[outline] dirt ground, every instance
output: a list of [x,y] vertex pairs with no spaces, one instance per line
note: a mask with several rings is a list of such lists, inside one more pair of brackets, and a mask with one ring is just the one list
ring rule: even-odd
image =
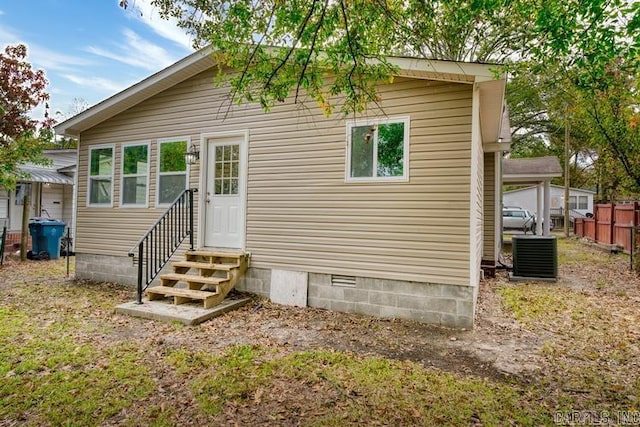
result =
[[[356,314],[333,312],[320,309],[282,306],[257,297],[244,307],[194,327],[175,328],[156,322],[114,315],[116,327],[101,339],[120,341],[142,334],[149,339],[156,340],[161,346],[220,349],[239,343],[263,343],[287,347],[293,350],[317,349],[322,348],[348,351],[364,355],[377,355],[400,360],[409,360],[442,370],[498,379],[514,377],[525,381],[543,367],[544,362],[539,352],[542,343],[551,334],[541,334],[522,325],[502,305],[495,289],[509,283],[507,269],[498,270],[495,278],[485,279],[480,286],[475,324],[472,330],[456,330],[403,320],[383,319]],[[640,301],[640,278],[629,270],[627,256],[612,257],[584,242],[584,249],[610,259],[605,270],[602,265],[587,265],[561,264],[559,270],[559,280],[551,286],[561,289],[572,289],[592,295],[603,294],[618,295],[622,292]],[[132,291],[115,284],[91,284],[84,282],[84,286],[109,286],[121,296],[123,303]],[[610,281],[606,290],[599,289],[595,282],[605,275]],[[1,281],[0,291],[11,286],[9,281]],[[61,272],[64,260],[59,260]],[[77,283],[72,279],[65,279],[70,283]],[[14,262],[9,261],[8,270]],[[30,280],[42,281],[39,277]]]
[[[480,287],[475,325],[471,330],[456,330],[403,320],[381,319],[355,314],[342,313],[310,308],[285,307],[257,298],[245,307],[192,328],[186,328],[178,333],[163,337],[163,344],[179,347],[196,343],[203,348],[223,348],[233,344],[247,342],[275,344],[297,350],[325,348],[349,351],[365,355],[377,355],[400,360],[409,360],[446,371],[500,379],[511,377],[526,381],[544,367],[544,360],[539,351],[543,342],[554,337],[551,331],[541,333],[523,325],[503,307],[496,288],[510,283],[507,270],[498,270],[496,277],[484,280]],[[602,265],[560,265],[559,280],[550,286],[560,289],[572,289],[595,296],[599,294],[617,295],[623,290],[626,297],[640,296],[640,280],[636,274],[628,271],[627,258],[623,256],[612,257],[586,244],[584,249],[611,260],[604,271]],[[598,289],[595,282],[605,275],[610,281],[606,290]],[[155,323],[149,323],[149,335],[154,336]],[[121,318],[126,325],[133,320]]]
[[[151,360],[181,349],[217,354],[236,344],[249,344],[274,348],[285,354],[301,351],[326,349],[416,362],[426,367],[464,377],[470,376],[525,386],[535,384],[561,394],[574,394],[589,409],[591,402],[636,408],[638,402],[640,379],[640,316],[637,308],[640,301],[640,280],[637,274],[629,271],[629,258],[625,255],[611,255],[580,241],[572,240],[560,245],[560,267],[558,283],[511,283],[505,270],[498,271],[497,277],[484,280],[480,287],[475,324],[473,330],[453,330],[409,321],[386,319],[308,308],[284,307],[256,297],[244,307],[194,327],[162,323],[113,314],[113,306],[134,298],[131,289],[108,283],[97,284],[64,279],[68,287],[58,292],[72,292],[78,285],[108,294],[104,301],[75,301],[76,308],[67,307],[63,301],[50,305],[43,305],[39,314],[45,322],[56,322],[60,314],[76,310],[85,324],[75,339],[106,347],[120,342],[145,341],[153,351],[146,356]],[[61,260],[55,279],[51,270],[34,275],[28,264],[12,263],[0,270],[0,290],[7,305],[25,296],[14,289],[12,283],[19,280],[47,285],[47,280],[59,280],[64,268]],[[182,397],[185,405],[180,418],[198,423],[198,415],[191,410],[193,397],[188,390],[177,387],[180,383],[171,369],[155,373],[160,392],[153,399],[161,406],[165,396]],[[522,305],[508,305],[508,291],[525,298]],[[597,383],[580,381],[590,375],[598,375],[605,379]],[[533,296],[527,301],[529,290]]]

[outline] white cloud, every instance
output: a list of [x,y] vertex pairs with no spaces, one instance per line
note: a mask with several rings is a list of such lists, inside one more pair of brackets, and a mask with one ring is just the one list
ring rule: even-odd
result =
[[27,44],[29,60],[34,64],[47,70],[64,71],[76,69],[79,66],[91,65],[91,62],[83,58],[58,53],[49,49],[33,44]]
[[21,38],[15,33],[11,31],[8,27],[0,26],[0,45],[3,47],[10,44],[15,44],[20,42]]
[[120,50],[125,53],[119,53],[90,45],[86,50],[90,53],[130,65],[152,71],[156,71],[164,68],[175,62],[179,58],[173,58],[165,49],[142,38],[130,29],[123,30],[124,42]]
[[73,74],[62,74],[60,75],[77,85],[94,89],[101,89],[113,93],[118,92],[128,87],[133,83],[129,82],[120,82],[98,77],[84,77]]
[[71,70],[79,66],[88,65],[91,63],[82,58],[58,53],[49,49],[36,44],[28,43],[20,36],[8,27],[0,27],[0,46],[13,45],[20,43],[27,46],[28,61],[33,64],[35,68],[43,68],[48,71],[52,71],[56,70],[60,71]]
[[150,0],[138,0],[134,3],[138,10],[131,14],[152,29],[155,33],[164,38],[172,41],[186,50],[184,51],[193,51],[191,38],[187,35],[183,29],[179,28],[175,19],[165,19],[161,18],[157,8],[151,4]]

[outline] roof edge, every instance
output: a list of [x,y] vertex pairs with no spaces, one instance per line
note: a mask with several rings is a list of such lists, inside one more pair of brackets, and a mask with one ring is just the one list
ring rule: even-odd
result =
[[[54,126],[56,134],[77,138],[81,132],[107,120],[133,106],[215,65],[212,55],[213,49],[208,46],[193,53],[131,86],[113,95],[82,112]],[[471,78],[469,83],[482,82],[493,80],[503,80],[505,75],[496,76],[494,64],[487,64],[389,56],[387,60],[393,65],[404,71],[418,71],[428,73],[446,73],[459,75]],[[420,79],[419,75],[411,78]],[[433,80],[439,80],[434,75]],[[467,83],[461,81],[457,83]]]
[[[55,133],[66,136],[79,137],[79,133],[73,130],[89,118],[94,116],[116,106],[120,103],[150,88],[168,78],[195,65],[202,61],[210,58],[211,48],[205,47],[185,57],[173,64],[161,70],[125,89],[113,95],[72,117],[54,126]],[[138,103],[160,92],[163,88],[154,93],[150,93],[148,97],[141,99]],[[117,114],[125,109],[112,113],[111,117]],[[185,80],[191,76],[186,76]]]
[[[528,186],[521,188],[510,190],[505,191],[503,192],[504,194],[524,191],[527,190],[536,188],[536,185],[528,185]],[[591,190],[574,187],[570,187],[570,190],[572,190],[584,192],[593,194],[597,194],[595,191]],[[550,184],[550,187],[564,189],[564,186],[555,184]]]

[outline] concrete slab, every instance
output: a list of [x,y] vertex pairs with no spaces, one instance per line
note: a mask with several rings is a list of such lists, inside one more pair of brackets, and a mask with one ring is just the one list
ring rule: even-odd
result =
[[557,282],[557,278],[545,277],[541,277],[515,276],[513,273],[509,273],[509,280],[512,281],[534,281],[553,282]]
[[242,298],[240,299],[225,299],[220,305],[207,309],[203,308],[200,304],[196,305],[191,303],[176,305],[168,301],[153,301],[143,300],[143,304],[139,304],[132,302],[121,304],[116,307],[116,313],[166,322],[179,322],[185,325],[196,325],[240,307],[248,303],[252,298]]

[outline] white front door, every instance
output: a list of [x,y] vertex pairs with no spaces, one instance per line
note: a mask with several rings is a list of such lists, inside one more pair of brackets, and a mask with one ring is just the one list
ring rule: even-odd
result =
[[245,228],[246,171],[247,146],[245,135],[240,135],[231,137],[211,138],[207,139],[207,160],[205,185],[206,189],[205,206],[205,229],[204,242],[206,247],[225,248],[244,248]]

